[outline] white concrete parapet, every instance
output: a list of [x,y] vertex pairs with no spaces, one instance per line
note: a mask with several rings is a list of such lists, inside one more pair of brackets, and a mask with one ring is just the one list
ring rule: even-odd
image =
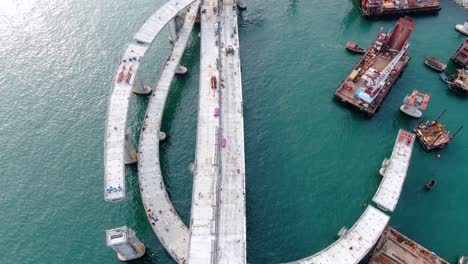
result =
[[183,9],[187,7],[196,0],[169,0],[153,14],[150,18],[146,20],[144,24],[135,35],[134,38],[137,42],[149,44],[152,43],[155,38],[168,22],[173,18]]
[[376,243],[387,224],[390,218],[388,215],[369,205],[365,211],[355,224],[347,231],[345,235],[323,250],[312,256],[295,262],[297,264],[356,264],[363,259]]
[[125,167],[124,163],[125,141],[125,131],[128,107],[131,96],[132,86],[142,58],[147,50],[146,46],[135,44],[129,44],[120,61],[111,89],[107,115],[104,154],[104,196],[106,201],[117,201],[125,198]]
[[201,48],[199,92],[199,102],[197,132],[195,163],[195,168],[193,180],[191,216],[189,253],[188,262],[194,264],[202,263],[206,264],[214,262],[216,232],[217,190],[217,180],[220,172],[219,163],[219,117],[214,115],[215,109],[219,107],[219,98],[218,89],[212,89],[212,77],[216,78],[219,85],[219,74],[217,69],[217,65],[219,57],[217,43],[217,0],[204,0],[204,4],[201,5]]
[[236,3],[232,0],[223,0],[220,10],[219,48],[220,52],[220,74],[219,87],[221,95],[220,115],[221,123],[221,136],[225,143],[221,150],[221,174],[218,192],[218,222],[216,263],[246,263],[246,225],[245,168],[244,135],[243,105],[241,71],[240,54]]
[[392,154],[387,167],[382,181],[376,193],[373,198],[373,201],[382,209],[393,212],[397,204],[407,175],[407,171],[410,163],[415,137],[411,132],[400,129],[400,130],[396,139]]
[[177,263],[186,263],[188,252],[189,234],[188,229],[182,221],[171,203],[164,185],[159,160],[159,135],[161,122],[168,93],[174,76],[191,34],[197,13],[198,7],[198,0],[190,6],[185,18],[185,21],[179,33],[179,39],[175,41],[170,55],[162,71],[148,105],[140,138],[138,168],[138,172],[141,195],[145,210],[153,230],[159,239],[161,243]]

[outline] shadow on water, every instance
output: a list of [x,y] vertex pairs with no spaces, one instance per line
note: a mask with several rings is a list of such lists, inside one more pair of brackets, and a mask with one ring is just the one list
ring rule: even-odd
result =
[[297,4],[298,0],[292,0],[289,2],[288,9],[287,11],[289,16],[294,16],[297,12]]
[[341,108],[344,111],[349,111],[353,120],[364,121],[368,121],[372,119],[372,116],[370,116],[359,110],[355,107],[349,104],[350,103],[343,102],[339,99],[334,96],[333,97],[331,100],[336,106],[337,107]]

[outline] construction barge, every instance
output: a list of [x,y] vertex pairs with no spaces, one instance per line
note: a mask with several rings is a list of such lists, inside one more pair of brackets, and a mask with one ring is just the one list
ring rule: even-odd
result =
[[468,94],[468,70],[466,70],[458,69],[456,74],[453,75],[448,78],[448,85],[449,89],[460,95],[467,96]]
[[438,148],[443,148],[450,144],[454,138],[460,131],[463,127],[462,125],[452,136],[448,130],[446,129],[444,125],[439,122],[442,116],[445,114],[446,110],[444,110],[437,119],[433,121],[429,120],[425,122],[420,123],[417,127],[414,128],[414,132],[419,139],[425,150],[428,151]]
[[380,31],[373,43],[345,80],[341,83],[335,93],[335,97],[342,101],[350,104],[365,112],[372,117],[380,107],[383,100],[390,90],[400,75],[411,58],[406,52],[409,47],[408,40],[415,26],[415,24],[410,17],[400,18],[391,34],[385,31]]
[[385,228],[368,264],[400,264],[404,263],[419,264],[448,264],[450,263],[438,256],[433,252],[425,248],[396,230],[389,226]]
[[452,61],[459,66],[464,68],[468,68],[468,38],[464,40],[464,41],[457,50],[455,54],[451,57]]
[[376,17],[407,15],[409,14],[413,15],[437,13],[441,10],[441,5],[438,0],[372,0],[356,0],[360,11],[363,16],[371,18]]

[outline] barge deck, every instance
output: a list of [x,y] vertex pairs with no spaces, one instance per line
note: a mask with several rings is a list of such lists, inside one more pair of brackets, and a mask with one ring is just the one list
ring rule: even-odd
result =
[[369,262],[369,264],[399,264],[403,263],[420,264],[450,264],[446,260],[442,259],[433,252],[420,245],[391,227],[386,227],[375,249]]
[[442,6],[438,0],[430,0],[420,1],[412,0],[392,1],[370,0],[356,0],[357,4],[362,15],[369,18],[384,17],[406,15],[412,15],[433,14],[437,13],[441,10]]
[[343,101],[352,105],[372,116],[376,113],[384,99],[400,75],[411,58],[406,52],[409,46],[408,39],[415,25],[411,18],[406,17],[399,20],[399,21],[391,35],[381,30],[371,46],[359,62],[353,69],[346,79],[342,82],[335,93],[335,96]]

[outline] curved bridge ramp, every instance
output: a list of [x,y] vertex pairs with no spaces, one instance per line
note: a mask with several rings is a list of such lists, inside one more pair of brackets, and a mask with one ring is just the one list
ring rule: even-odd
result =
[[196,0],[170,0],[161,7],[146,21],[135,35],[134,38],[137,42],[142,43],[148,44],[152,43],[161,30],[165,27],[168,22],[173,18],[182,10],[186,8]]
[[140,62],[148,47],[146,44],[150,44],[166,24],[178,14],[182,10],[187,7],[196,0],[170,0],[155,12],[142,26],[136,34],[134,40],[138,43],[133,43],[129,44],[119,63],[118,69],[111,88],[106,124],[104,155],[104,197],[106,201],[118,201],[125,198],[125,172],[124,157],[125,129],[130,98],[133,84],[135,80]]
[[373,200],[378,206],[384,210],[393,212],[397,204],[406,178],[412,154],[413,147],[415,139],[415,135],[408,131],[400,129],[393,150],[390,160],[390,163],[386,169],[383,179],[373,199]]
[[186,263],[188,252],[189,234],[188,229],[182,221],[172,205],[165,188],[159,161],[159,136],[161,122],[168,93],[175,73],[185,49],[193,28],[198,8],[198,1],[195,1],[189,8],[185,18],[185,22],[179,33],[179,38],[174,44],[172,51],[162,71],[158,82],[150,99],[146,113],[143,127],[141,131],[139,148],[138,173],[141,196],[148,219],[151,224],[153,230],[164,247],[176,262],[181,263]]
[[356,264],[367,255],[379,238],[387,224],[390,218],[389,216],[374,207],[369,205],[365,211],[355,224],[338,240],[326,248],[314,255],[292,263],[299,264]]
[[116,75],[113,80],[111,89],[106,122],[105,142],[104,151],[104,197],[106,201],[118,201],[125,198],[125,167],[124,163],[125,139],[125,130],[129,103],[131,96],[133,83],[134,83],[141,59],[145,53],[148,47],[138,44],[131,44],[128,45],[120,60]]

